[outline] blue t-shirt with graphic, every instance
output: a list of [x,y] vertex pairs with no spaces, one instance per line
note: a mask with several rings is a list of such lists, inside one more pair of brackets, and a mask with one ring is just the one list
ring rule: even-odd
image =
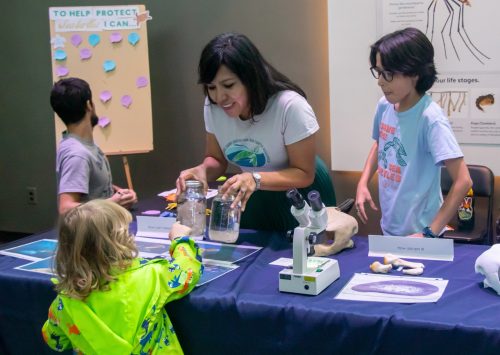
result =
[[424,95],[413,107],[406,111],[400,112],[395,111],[394,106],[383,97],[378,104],[375,116],[372,136],[378,143],[378,164],[379,194],[382,215],[381,224],[382,230],[385,235],[398,235],[403,236],[421,232],[424,227],[429,225],[435,217],[443,201],[440,184],[440,169],[444,161],[455,158],[464,157],[451,128],[450,123],[439,105],[435,103],[429,95]]

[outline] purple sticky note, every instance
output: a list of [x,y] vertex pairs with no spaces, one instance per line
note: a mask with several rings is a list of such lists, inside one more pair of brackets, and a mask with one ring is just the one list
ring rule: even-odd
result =
[[129,107],[132,103],[132,97],[129,95],[124,95],[123,97],[122,95],[121,102],[122,106],[129,108]]
[[111,122],[109,118],[103,116],[101,117],[100,117],[98,121],[98,125],[103,128],[110,124]]
[[141,214],[146,215],[158,215],[162,212],[158,210],[148,210],[146,211],[141,212]]
[[75,34],[71,36],[71,43],[76,47],[78,47],[82,42],[82,38],[79,34]]
[[108,102],[112,97],[112,93],[110,91],[106,90],[105,90],[100,93],[100,100],[104,103]]
[[56,70],[56,75],[59,77],[64,77],[68,75],[69,73],[69,69],[63,66],[58,66]]
[[114,70],[116,67],[116,63],[112,60],[106,60],[103,64],[103,68],[105,72],[109,72]]
[[80,50],[80,57],[82,60],[86,60],[91,58],[92,56],[92,51],[88,48],[83,48],[81,49]]
[[121,33],[117,32],[113,32],[110,36],[110,42],[113,43],[118,43],[122,41],[122,37]]
[[136,86],[139,88],[146,87],[148,84],[148,80],[145,76],[141,76],[137,78],[136,82]]

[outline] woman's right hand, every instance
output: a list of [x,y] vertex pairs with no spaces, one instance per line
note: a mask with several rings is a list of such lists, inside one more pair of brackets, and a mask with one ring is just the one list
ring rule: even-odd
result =
[[177,198],[181,192],[185,191],[186,185],[186,180],[195,180],[200,181],[203,185],[205,194],[208,190],[208,186],[206,174],[206,170],[202,166],[198,166],[193,168],[187,169],[182,171],[176,181],[176,186],[177,190],[176,194]]
[[365,202],[367,202],[373,210],[378,211],[378,209],[374,202],[372,198],[369,190],[366,185],[358,185],[356,195],[355,209],[357,215],[360,219],[363,224],[366,224],[368,220],[365,209]]

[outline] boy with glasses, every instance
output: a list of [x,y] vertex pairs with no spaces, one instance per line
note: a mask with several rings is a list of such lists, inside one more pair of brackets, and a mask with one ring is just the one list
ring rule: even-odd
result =
[[[375,141],[370,151],[357,188],[356,199],[356,211],[363,224],[367,221],[365,202],[373,209],[378,210],[367,187],[372,176],[377,172],[379,185],[379,198],[382,212],[381,227],[384,235],[437,237],[441,235],[446,225],[456,212],[459,205],[472,184],[461,150],[455,138],[448,120],[441,108],[425,92],[431,88],[436,79],[436,70],[434,64],[434,50],[432,44],[422,32],[414,28],[407,28],[386,35],[371,46],[370,61],[372,75],[377,79],[384,96],[380,99],[375,114],[372,137]],[[453,180],[453,186],[443,203],[440,182],[440,168],[444,163]]]

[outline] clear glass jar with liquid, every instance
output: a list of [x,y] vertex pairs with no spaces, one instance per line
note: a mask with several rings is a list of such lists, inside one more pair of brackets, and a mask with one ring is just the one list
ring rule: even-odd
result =
[[212,201],[211,212],[208,234],[211,240],[227,243],[234,243],[238,239],[240,223],[241,208],[239,204],[233,208],[230,207],[236,197],[232,194],[225,199],[222,198],[221,188],[219,185],[218,194]]
[[192,229],[190,237],[197,240],[203,239],[206,227],[206,197],[204,193],[203,186],[201,182],[194,180],[186,180],[186,190],[179,195],[177,203],[177,219],[180,223],[189,227]]

